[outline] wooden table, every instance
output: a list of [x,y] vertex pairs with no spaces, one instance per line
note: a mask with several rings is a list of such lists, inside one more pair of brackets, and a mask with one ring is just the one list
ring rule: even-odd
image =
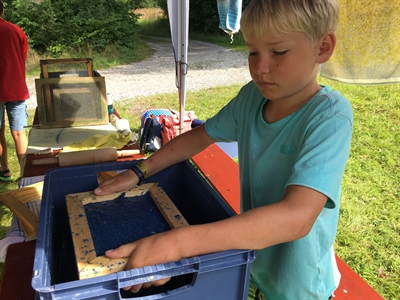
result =
[[2,279],[0,283],[0,299],[24,300],[35,299],[35,292],[31,285],[33,267],[36,241],[32,241],[19,243],[10,245],[8,249],[2,275]]
[[[31,154],[26,154],[25,159],[25,163],[24,167],[22,171],[21,177],[30,177],[42,175],[48,170],[54,168],[59,167],[58,164],[36,165],[32,165],[32,161],[39,158],[39,155]],[[119,150],[133,150],[135,149],[140,150],[140,154],[135,155],[128,157],[118,158],[118,161],[122,161],[142,159],[146,157],[142,150],[139,148],[139,144],[135,142],[129,143]],[[51,153],[45,154],[40,154],[40,158],[46,158],[55,157],[59,152],[59,150],[55,150]],[[37,109],[36,109],[33,121],[33,126],[39,125],[38,114]],[[114,115],[115,113],[119,119],[121,117],[116,110],[114,110]]]
[[[44,175],[45,172],[50,169],[59,167],[57,163],[55,164],[37,165],[33,165],[32,162],[33,160],[38,159],[38,155],[32,154],[27,154],[25,160],[25,165],[23,170],[23,174],[21,174],[21,177],[31,177],[35,176]],[[121,157],[116,161],[124,161],[142,159],[147,156],[140,150],[138,143],[131,143],[118,150],[132,150],[136,149],[141,151],[142,153],[127,157]],[[44,158],[55,157],[59,152],[59,150],[56,150],[51,153],[47,154],[41,154],[39,158]]]

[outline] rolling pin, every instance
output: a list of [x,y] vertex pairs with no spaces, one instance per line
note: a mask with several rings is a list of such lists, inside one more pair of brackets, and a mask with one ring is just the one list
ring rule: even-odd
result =
[[100,149],[88,150],[69,152],[60,152],[57,157],[46,158],[33,160],[31,164],[35,165],[58,164],[60,167],[90,164],[104,162],[108,162],[117,161],[118,157],[126,157],[141,153],[140,150],[123,150],[119,151],[115,148],[102,148]]

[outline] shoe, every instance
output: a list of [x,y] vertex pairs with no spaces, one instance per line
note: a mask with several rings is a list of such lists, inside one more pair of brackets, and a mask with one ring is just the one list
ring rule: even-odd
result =
[[3,181],[11,181],[13,179],[12,176],[13,175],[5,176],[4,175],[11,172],[10,171],[9,169],[1,171],[0,172],[0,180]]

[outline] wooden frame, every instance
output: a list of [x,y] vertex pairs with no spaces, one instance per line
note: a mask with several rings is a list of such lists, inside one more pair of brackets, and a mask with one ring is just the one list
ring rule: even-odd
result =
[[[37,97],[39,122],[41,128],[70,127],[108,124],[109,121],[108,116],[105,79],[104,77],[73,77],[69,78],[55,78],[35,79]],[[66,109],[62,109],[63,104],[71,109],[66,116]],[[78,114],[80,108],[85,110],[82,114]],[[92,109],[91,113],[87,113],[88,109]]]
[[[109,274],[124,270],[128,258],[114,259],[107,258],[106,256],[97,256],[95,248],[85,212],[84,205],[89,203],[113,200],[119,197],[123,193],[115,193],[104,196],[96,196],[91,192],[71,194],[66,196],[66,201],[75,253],[79,275],[79,279],[90,278]],[[183,226],[188,226],[187,222],[168,196],[155,182],[138,186],[126,192],[124,197],[132,197],[145,195],[148,191],[163,216],[171,228]]]
[[39,218],[24,204],[31,201],[41,201],[42,195],[43,186],[43,182],[39,182],[22,188],[0,194],[0,197],[3,202],[14,214],[17,218],[20,223],[25,235],[27,241],[35,240],[37,236]]
[[[92,118],[96,118],[96,109],[94,96],[91,92],[91,88],[86,88],[81,88],[57,89],[53,90],[53,104],[55,116],[55,120],[59,120],[76,121],[81,119]],[[73,118],[69,117],[64,117],[63,114],[65,110],[62,104],[66,101],[62,101],[63,96],[69,96],[67,95],[73,96],[72,95],[76,96],[77,95],[87,96],[88,95],[91,100],[88,105],[91,109],[86,109],[82,112],[76,111],[80,114],[74,116]]]
[[90,58],[72,58],[70,59],[54,59],[40,60],[40,64],[41,72],[43,76],[43,78],[49,78],[49,74],[47,65],[52,64],[67,64],[85,62],[88,75],[88,77],[92,77],[93,75],[93,60]]

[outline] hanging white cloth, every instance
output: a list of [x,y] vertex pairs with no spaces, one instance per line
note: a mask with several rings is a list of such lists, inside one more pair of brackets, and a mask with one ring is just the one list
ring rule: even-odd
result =
[[217,0],[218,11],[219,15],[220,23],[220,28],[230,35],[237,33],[240,29],[240,20],[242,12],[242,0]]

